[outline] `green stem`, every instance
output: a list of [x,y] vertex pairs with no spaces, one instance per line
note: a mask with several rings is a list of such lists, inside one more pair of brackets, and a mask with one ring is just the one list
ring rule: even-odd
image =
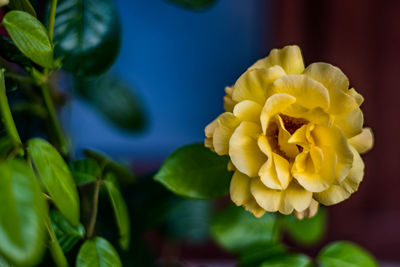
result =
[[65,155],[69,154],[68,153],[68,147],[67,142],[62,130],[58,119],[56,113],[54,105],[49,92],[49,87],[47,83],[45,83],[40,86],[44,101],[49,116],[50,122],[51,123],[54,130],[56,140],[62,153]]
[[95,183],[95,185],[93,197],[93,203],[92,212],[89,224],[87,230],[87,238],[90,239],[93,235],[96,221],[98,209],[99,192],[100,190],[101,180],[99,179],[97,179]]
[[6,129],[8,135],[11,139],[14,145],[18,149],[22,147],[22,143],[17,130],[11,113],[6,94],[6,91],[4,77],[4,69],[0,71],[0,110],[2,118],[3,123]]
[[57,0],[51,0],[50,12],[48,24],[48,29],[50,41],[52,42],[53,40],[54,27],[56,11],[57,4]]

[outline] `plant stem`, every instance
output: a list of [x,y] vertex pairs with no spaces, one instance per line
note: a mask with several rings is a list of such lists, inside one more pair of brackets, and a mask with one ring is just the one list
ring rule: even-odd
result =
[[53,42],[54,25],[55,21],[56,10],[57,4],[57,0],[51,0],[50,12],[48,24],[48,29],[50,41]]
[[64,155],[68,155],[68,147],[66,139],[63,133],[59,122],[56,113],[54,105],[49,92],[49,87],[47,83],[44,83],[40,86],[44,101],[44,102],[48,112],[49,118],[54,130],[56,139],[61,151]]
[[93,235],[96,221],[98,209],[99,191],[100,190],[101,180],[99,179],[97,179],[95,183],[94,193],[93,198],[93,203],[92,212],[90,220],[88,227],[87,233],[87,237],[88,239],[92,237]]
[[8,135],[11,139],[16,149],[18,149],[22,147],[22,143],[17,130],[11,113],[6,94],[6,91],[4,79],[4,70],[0,70],[0,110],[2,118],[1,118],[6,129]]

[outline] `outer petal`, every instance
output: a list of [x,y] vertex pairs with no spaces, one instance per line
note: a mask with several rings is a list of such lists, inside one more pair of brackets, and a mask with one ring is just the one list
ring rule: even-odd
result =
[[256,102],[260,104],[260,105],[264,105],[266,98],[268,89],[272,83],[278,78],[286,74],[280,66],[276,66],[268,69],[254,69],[246,71],[236,82],[233,89],[232,96],[233,101],[239,102],[245,100],[251,100]]
[[353,193],[357,190],[363,178],[364,174],[364,165],[363,161],[358,153],[355,148],[351,147],[351,149],[354,155],[354,162],[348,176],[338,185],[333,185],[328,189],[322,192],[314,194],[315,199],[321,203],[325,205],[331,205],[336,204],[348,198]]
[[229,112],[225,112],[219,116],[217,120],[219,125],[215,128],[213,136],[213,146],[216,153],[220,155],[224,155],[228,154],[229,146],[229,141],[234,131],[241,121],[233,115],[233,114]]
[[350,95],[353,97],[354,97],[355,100],[359,106],[364,102],[364,99],[362,95],[357,92],[354,88],[353,88],[349,90],[348,93]]
[[348,140],[349,144],[355,148],[358,152],[362,154],[367,152],[372,148],[374,143],[374,139],[373,134],[371,128],[367,127],[363,128],[361,133],[360,134],[349,139]]
[[347,113],[344,113],[334,116],[334,124],[338,126],[342,131],[346,138],[350,138],[361,133],[363,124],[364,123],[363,114],[359,107]]
[[240,206],[248,202],[252,199],[252,196],[250,192],[250,178],[246,175],[237,171],[235,171],[230,184],[230,192],[231,200],[238,206]]
[[292,213],[293,211],[294,210],[299,211],[303,211],[309,207],[312,200],[312,193],[306,190],[295,182],[291,182],[289,186],[283,193],[284,194],[282,198],[281,204],[279,210],[282,213],[287,215]]
[[265,210],[261,207],[259,205],[255,200],[253,196],[250,201],[244,204],[243,206],[245,210],[251,212],[254,216],[258,218],[265,214],[266,210]]
[[358,107],[358,105],[354,97],[348,94],[349,81],[342,71],[338,68],[330,64],[326,63],[314,63],[309,65],[304,72],[305,75],[321,83],[328,89],[330,100],[330,105],[328,111],[331,114],[336,114],[345,113],[350,111]]
[[310,109],[314,108],[319,107],[325,110],[329,108],[329,94],[327,89],[320,83],[304,75],[285,75],[275,81],[272,85],[269,96],[277,93],[281,93],[288,94],[296,98],[296,103]]
[[301,220],[304,218],[311,218],[316,215],[317,211],[318,213],[319,204],[318,202],[313,199],[312,198],[310,205],[306,210],[299,212],[295,211],[294,214],[294,215],[297,219]]
[[233,91],[233,87],[225,87],[225,91],[226,95],[224,97],[224,108],[226,112],[233,112],[233,109],[237,102],[233,101],[232,96]]
[[260,126],[252,122],[243,121],[237,128],[230,139],[229,144],[229,155],[232,162],[238,170],[247,175],[251,177],[256,177],[261,166],[263,165],[267,158],[260,150],[257,144],[257,140],[259,135],[261,134],[261,130]]
[[256,102],[249,100],[244,100],[235,105],[233,112],[234,115],[238,118],[243,121],[251,121],[259,124],[261,111],[263,107]]
[[320,62],[310,64],[304,71],[304,74],[317,81],[321,83],[329,90],[334,89],[338,89],[345,92],[349,87],[349,81],[346,75],[338,68],[330,64],[321,62]]
[[277,93],[268,98],[262,110],[260,118],[263,132],[265,135],[267,127],[271,118],[281,111],[285,109],[288,106],[294,103],[296,100],[293,96],[286,94]]
[[271,212],[275,212],[279,210],[280,205],[282,196],[282,192],[280,190],[276,190],[270,189],[263,184],[259,179],[252,179],[250,183],[250,186],[251,192],[259,206],[260,206],[267,211]]
[[289,74],[300,74],[304,69],[304,64],[300,48],[294,45],[292,46],[286,46],[281,49],[275,49],[271,50],[270,54],[265,58],[257,61],[254,65],[252,65],[249,69],[259,68],[266,69],[271,67],[275,65],[279,65]]

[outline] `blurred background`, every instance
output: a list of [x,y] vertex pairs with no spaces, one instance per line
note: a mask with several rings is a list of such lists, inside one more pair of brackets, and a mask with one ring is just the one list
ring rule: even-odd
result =
[[[400,119],[399,89],[400,27],[398,18],[400,1],[357,0],[349,1],[342,0],[330,1],[306,0],[290,1],[255,0],[251,1],[231,0],[219,0],[209,9],[200,12],[190,12],[160,0],[115,0],[120,13],[123,30],[121,52],[111,72],[133,85],[147,112],[149,122],[145,131],[139,134],[129,134],[119,131],[103,120],[84,102],[75,100],[63,114],[65,123],[79,155],[81,148],[91,147],[103,151],[116,158],[131,162],[136,173],[143,174],[157,170],[165,158],[177,148],[185,144],[203,141],[203,128],[223,110],[222,100],[225,86],[230,85],[256,60],[267,55],[270,49],[296,43],[302,48],[306,65],[318,61],[329,62],[341,68],[350,79],[351,85],[366,98],[362,107],[365,117],[365,124],[373,128],[375,135],[375,148],[364,157],[366,164],[366,174],[358,192],[348,200],[329,209],[329,219],[327,235],[320,245],[310,248],[311,255],[328,241],[345,239],[356,242],[370,251],[380,260],[399,261],[400,235],[400,181],[398,163],[400,159]],[[187,246],[181,253],[181,257],[230,258],[228,254],[221,252],[209,241],[195,247]],[[202,220],[200,216],[195,221]]]

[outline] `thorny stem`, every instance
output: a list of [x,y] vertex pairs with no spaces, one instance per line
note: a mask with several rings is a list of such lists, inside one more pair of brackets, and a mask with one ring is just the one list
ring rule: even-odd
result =
[[90,239],[93,235],[96,221],[98,209],[99,193],[100,189],[101,181],[100,179],[97,179],[94,185],[95,186],[94,190],[93,199],[93,205],[92,212],[89,223],[87,233],[87,238]]

